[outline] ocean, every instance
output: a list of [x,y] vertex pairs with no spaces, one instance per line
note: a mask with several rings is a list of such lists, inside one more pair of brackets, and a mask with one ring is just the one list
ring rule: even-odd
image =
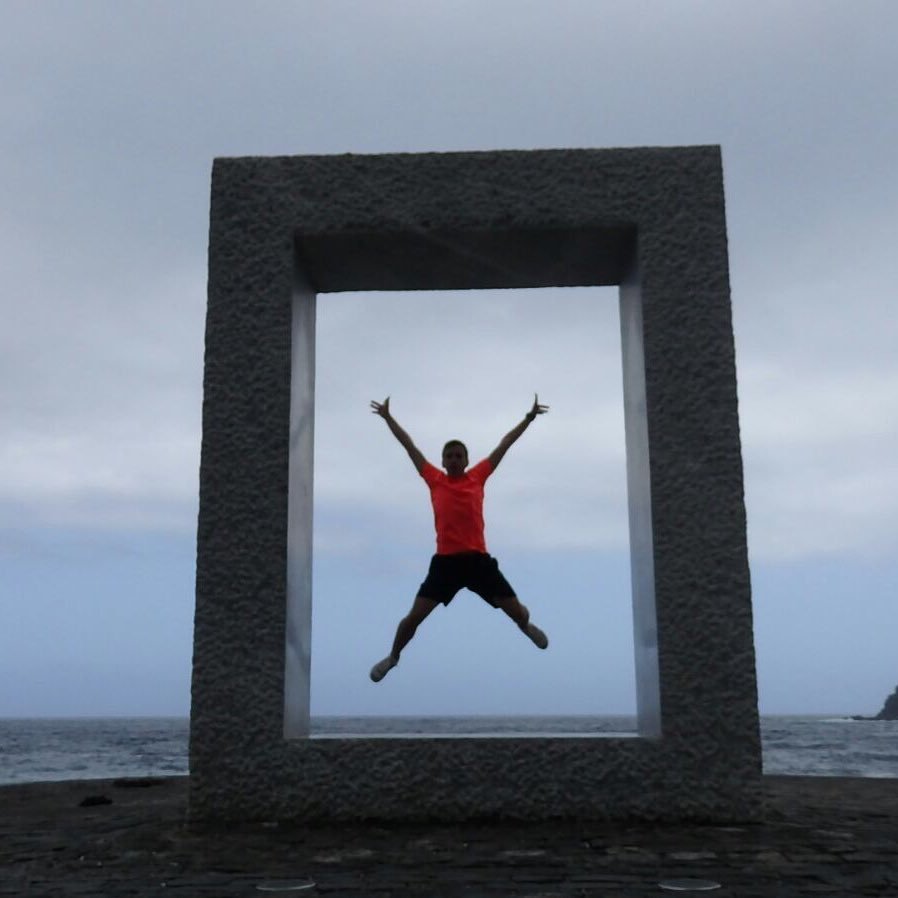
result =
[[[102,778],[187,775],[189,721],[185,718],[64,718],[60,719],[0,719],[0,784]],[[787,775],[870,777],[898,777],[898,721],[857,721],[846,718],[811,716],[767,716],[761,720],[764,773]],[[546,717],[315,717],[312,723],[313,736],[426,736],[569,735],[634,734],[635,724],[633,717],[583,716]]]

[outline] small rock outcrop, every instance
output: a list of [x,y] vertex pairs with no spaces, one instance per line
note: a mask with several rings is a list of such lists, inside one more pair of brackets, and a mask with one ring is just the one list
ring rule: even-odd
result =
[[874,719],[881,720],[898,720],[898,685],[895,689],[886,699],[882,709]]

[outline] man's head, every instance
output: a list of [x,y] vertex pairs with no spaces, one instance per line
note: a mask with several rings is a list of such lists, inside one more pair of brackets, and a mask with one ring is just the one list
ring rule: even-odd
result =
[[452,440],[448,441],[444,446],[442,452],[442,464],[449,476],[460,476],[468,465],[468,453],[465,444],[458,440]]

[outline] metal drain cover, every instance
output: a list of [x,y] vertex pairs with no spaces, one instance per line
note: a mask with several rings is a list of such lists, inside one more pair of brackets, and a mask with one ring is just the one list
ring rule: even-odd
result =
[[270,881],[257,884],[256,888],[260,891],[273,892],[287,892],[308,890],[314,888],[316,884],[313,880],[307,879],[293,880]]
[[700,879],[683,878],[681,879],[672,879],[659,882],[659,888],[672,891],[709,891],[719,889],[722,885],[716,881]]

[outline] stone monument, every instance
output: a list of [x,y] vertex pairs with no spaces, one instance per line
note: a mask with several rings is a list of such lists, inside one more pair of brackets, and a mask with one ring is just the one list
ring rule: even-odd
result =
[[[194,821],[470,818],[614,818],[751,820],[760,812],[760,744],[721,161],[718,147],[700,147],[275,157],[217,159],[213,165],[190,747],[190,816]],[[338,291],[514,288],[619,284],[639,733],[630,738],[313,738],[309,736],[315,320],[317,296]]]

